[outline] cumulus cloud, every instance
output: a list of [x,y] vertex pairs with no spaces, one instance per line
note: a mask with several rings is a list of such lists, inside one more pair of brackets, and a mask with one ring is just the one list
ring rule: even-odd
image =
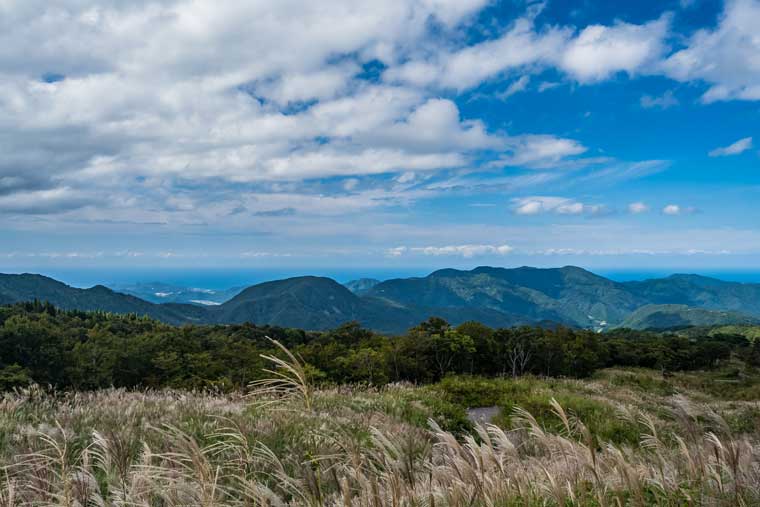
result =
[[[677,78],[711,81],[707,67],[678,74],[676,62],[688,61],[688,53],[717,59],[724,54],[712,49],[731,45],[730,24],[746,35],[751,30],[736,16],[755,13],[753,2],[732,1],[716,28],[689,39],[683,55],[658,68],[670,24],[667,16],[638,25],[622,22],[582,27],[537,24],[539,7],[530,7],[501,32],[471,45],[456,37],[489,1],[485,0],[405,0],[401,1],[337,0],[323,4],[293,0],[283,2],[166,0],[162,1],[31,0],[2,3],[0,21],[0,214],[75,214],[80,220],[159,224],[258,223],[284,216],[336,216],[404,204],[453,188],[444,184],[419,189],[437,170],[452,184],[481,169],[524,168],[538,170],[538,174],[511,176],[504,188],[519,188],[557,179],[543,170],[584,168],[602,159],[589,156],[589,147],[567,135],[532,134],[515,125],[513,135],[463,113],[446,90],[465,91],[496,77],[506,82],[503,98],[528,89],[535,76],[552,67],[559,72],[550,79],[590,84],[618,75],[664,72]],[[565,215],[594,215],[609,212],[605,206],[569,201],[554,205],[543,199],[524,208]],[[744,83],[752,72],[753,41],[742,38],[744,70],[721,79]],[[618,176],[649,174],[662,166],[646,164],[617,169]],[[653,107],[667,107],[666,96],[650,98]],[[543,80],[536,88],[542,92],[559,84]],[[734,84],[729,97],[749,91]],[[365,74],[371,66],[382,69],[369,79]]]
[[657,61],[665,50],[664,41],[669,25],[669,17],[665,16],[653,21],[640,25],[619,22],[612,26],[594,25],[587,27],[575,38],[570,42],[562,55],[559,63],[561,68],[581,82],[591,82],[605,79],[618,72],[625,72],[631,75],[636,74],[640,69]]
[[662,208],[662,213],[665,215],[674,216],[698,213],[698,209],[694,207],[684,207],[680,205],[674,204],[668,204]]
[[401,82],[419,86],[433,86],[462,90],[472,87],[505,71],[543,62],[548,64],[562,48],[571,31],[564,28],[551,28],[539,33],[535,29],[533,19],[528,16],[517,19],[508,31],[498,38],[486,41],[451,52],[443,52],[436,54],[425,60],[413,60],[391,68],[383,75],[388,82]]
[[727,146],[718,148],[712,150],[707,154],[711,157],[738,155],[752,148],[753,137],[745,137]]
[[636,214],[640,214],[648,212],[650,208],[648,205],[642,202],[635,202],[628,205],[628,209],[629,213]]
[[520,215],[559,214],[557,215],[582,215],[597,216],[607,214],[611,211],[607,206],[596,204],[588,204],[565,198],[548,196],[534,196],[532,197],[516,198],[512,200],[512,209],[515,214]]
[[463,245],[433,246],[419,247],[404,247],[406,246],[392,248],[386,251],[386,255],[393,257],[399,257],[405,254],[418,254],[430,256],[456,256],[466,258],[470,258],[488,255],[507,255],[515,250],[510,246],[505,244],[498,245],[484,244],[465,244]]
[[386,256],[391,257],[399,257],[405,254],[408,250],[408,248],[404,246],[400,246],[396,247],[390,248],[385,251]]
[[575,140],[546,135],[525,135],[508,139],[509,153],[499,159],[499,163],[506,166],[518,166],[536,169],[546,169],[559,167],[563,165],[571,158],[585,153],[587,148]]
[[756,0],[726,0],[724,11],[720,17],[715,28],[698,30],[688,41],[686,47],[668,57],[662,64],[662,69],[669,77],[682,81],[704,81],[711,87],[703,94],[702,100],[707,103],[724,100],[738,99],[743,100],[760,100],[760,39],[757,35],[757,28],[760,24],[760,3]]
[[[412,60],[390,69],[385,74],[385,79],[391,82],[402,82],[418,86],[430,86],[465,90],[503,73],[518,69],[542,69],[555,66],[578,82],[589,83],[605,79],[619,72],[624,72],[633,75],[657,62],[662,56],[666,48],[664,42],[669,26],[668,15],[641,25],[619,22],[611,26],[591,25],[576,33],[574,27],[551,27],[540,30],[534,26],[535,11],[530,11],[526,16],[517,19],[507,31],[499,37],[454,51],[443,51],[432,55],[428,58]],[[526,75],[513,83],[518,91],[527,86]],[[544,85],[540,91],[547,89]]]
[[98,202],[93,198],[89,197],[80,192],[67,187],[25,192],[17,192],[5,195],[0,195],[0,212],[32,214],[57,214]]
[[[91,192],[90,203],[120,200],[123,205],[140,199],[137,194],[151,192],[157,203],[170,203],[157,193],[179,185],[206,180],[242,183],[281,181],[402,171],[428,171],[465,165],[473,151],[498,148],[499,138],[489,135],[481,122],[461,120],[454,102],[428,99],[426,94],[406,88],[376,84],[358,77],[365,63],[378,60],[389,65],[429,35],[431,27],[451,29],[485,6],[484,0],[414,0],[386,3],[341,0],[322,6],[296,0],[279,3],[236,1],[214,3],[180,0],[123,2],[66,0],[53,4],[39,0],[4,5],[0,19],[0,154],[0,194],[42,191]],[[55,205],[33,206],[22,203],[23,195],[3,202],[0,211],[21,213],[54,210]],[[78,200],[48,197],[38,200],[72,208],[88,198],[82,195]]]

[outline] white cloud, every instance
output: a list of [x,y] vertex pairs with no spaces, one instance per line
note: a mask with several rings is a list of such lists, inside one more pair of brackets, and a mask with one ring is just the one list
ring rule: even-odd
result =
[[512,200],[512,209],[515,214],[520,215],[535,215],[551,213],[561,215],[583,215],[596,216],[608,214],[611,211],[606,206],[597,204],[587,204],[570,199],[560,197],[544,196],[534,196],[530,197],[516,198]]
[[574,27],[553,27],[537,30],[534,24],[534,11],[517,20],[502,36],[454,51],[445,50],[421,59],[412,60],[391,68],[383,75],[388,82],[402,82],[422,87],[429,86],[465,90],[496,76],[515,69],[541,70],[547,67],[557,67],[581,83],[596,82],[622,71],[632,75],[657,62],[665,50],[664,42],[669,26],[668,16],[640,25],[619,22],[611,26],[591,25],[576,33]]
[[405,254],[408,250],[408,248],[404,246],[398,246],[400,247],[395,247],[387,249],[385,253],[386,253],[386,256],[391,257],[399,257]]
[[398,247],[387,250],[386,255],[393,257],[398,257],[405,254],[418,254],[430,256],[456,256],[466,258],[470,258],[488,255],[506,255],[512,253],[514,249],[510,246],[505,244],[498,245],[484,244],[465,244],[461,245],[436,246],[418,247]]
[[650,208],[648,205],[642,202],[635,202],[628,205],[628,209],[629,213],[636,214],[640,214],[648,212]]
[[666,215],[674,216],[679,215],[683,213],[683,209],[679,205],[673,204],[669,204],[665,206],[664,206],[662,210],[662,213]]
[[760,100],[760,39],[757,35],[760,24],[760,3],[756,0],[726,0],[724,11],[720,17],[715,28],[698,30],[688,41],[686,47],[667,58],[662,65],[662,69],[669,77],[682,81],[702,80],[711,86],[701,98],[706,103],[730,99]]
[[669,18],[665,16],[657,20],[641,25],[618,23],[612,26],[594,25],[586,27],[580,34],[569,43],[559,62],[560,67],[581,82],[591,82],[605,79],[618,72],[625,72],[632,75],[656,61],[662,54],[665,48],[663,42],[669,28]]
[[752,148],[753,137],[747,137],[739,140],[726,147],[722,147],[711,150],[708,154],[711,157],[738,155]]
[[511,83],[502,93],[498,94],[498,97],[503,100],[505,100],[511,96],[518,93],[526,90],[528,85],[530,81],[530,76],[524,75],[519,78]]
[[0,195],[0,212],[13,213],[46,214],[56,214],[79,208],[94,203],[93,199],[79,191],[66,187],[25,192],[16,192],[5,195]]
[[551,82],[545,81],[540,83],[538,87],[538,91],[539,93],[543,93],[543,92],[560,86],[561,84],[557,82]]
[[509,139],[510,154],[501,158],[500,162],[504,165],[511,166],[518,166],[536,169],[546,169],[559,166],[568,158],[586,153],[587,148],[575,140],[546,135],[525,135]]
[[540,33],[535,31],[533,21],[530,17],[523,17],[516,20],[507,32],[497,39],[490,40],[452,52],[443,52],[434,55],[428,60],[413,60],[391,68],[384,74],[384,78],[390,82],[402,82],[420,86],[432,86],[464,90],[507,70],[543,62],[548,63],[560,51],[570,33],[569,29],[558,29],[552,28]]
[[664,110],[675,106],[679,104],[678,100],[673,94],[672,90],[667,90],[663,95],[657,96],[645,95],[641,97],[640,102],[641,106],[645,108],[658,108]]
[[[41,212],[66,202],[72,207],[98,202],[136,202],[138,194],[161,189],[170,192],[177,183],[210,180],[237,183],[285,181],[403,171],[426,171],[463,166],[474,150],[497,148],[501,140],[488,134],[481,121],[462,121],[454,104],[405,87],[378,85],[356,78],[364,63],[378,59],[389,65],[430,36],[431,27],[452,29],[483,7],[485,1],[413,0],[386,2],[337,0],[325,5],[293,0],[278,3],[235,0],[219,3],[180,0],[121,2],[114,0],[64,0],[54,3],[33,0],[3,4],[0,20],[0,129],[8,134],[0,138],[0,192],[18,192],[13,201],[6,197],[0,209],[5,212]],[[20,202],[31,192],[66,192],[77,200],[44,194],[34,206]],[[176,209],[170,199],[156,199]]]

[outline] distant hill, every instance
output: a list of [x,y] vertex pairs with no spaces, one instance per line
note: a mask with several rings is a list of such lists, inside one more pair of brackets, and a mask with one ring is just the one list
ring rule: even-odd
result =
[[685,305],[667,304],[669,305],[647,305],[635,311],[618,326],[622,328],[641,329],[666,329],[699,326],[750,325],[760,323],[760,319],[737,313],[690,307]]
[[49,302],[57,307],[68,310],[103,311],[122,314],[131,313],[148,316],[172,324],[178,324],[208,321],[203,308],[196,308],[189,305],[156,305],[133,296],[119,293],[100,285],[87,289],[74,288],[48,277],[32,274],[8,275],[0,274],[0,300],[9,303],[37,300]]
[[677,274],[665,278],[640,281],[627,282],[623,284],[630,293],[653,304],[681,304],[699,308],[726,311],[733,311],[760,317],[760,284],[730,282],[697,275]]
[[[180,304],[157,304],[99,286],[88,289],[76,289],[41,275],[0,275],[0,304],[36,299],[49,301],[61,308],[144,314],[172,324],[193,323],[221,324],[249,322],[315,330],[332,328],[349,321],[357,321],[366,327],[385,333],[400,333],[431,316],[439,316],[455,324],[474,319],[494,328],[526,324],[563,325],[601,330],[622,326],[658,328],[693,325],[723,325],[753,323],[760,318],[760,284],[745,284],[692,275],[674,275],[666,278],[632,282],[616,282],[577,267],[567,266],[552,269],[479,267],[470,271],[450,269],[436,271],[425,277],[386,280],[361,279],[344,286],[329,278],[306,276],[257,284],[244,290],[224,303],[216,294],[218,305]],[[139,289],[153,291],[157,300],[172,299],[161,291],[169,287],[150,284]]]
[[360,295],[365,293],[381,282],[382,281],[372,278],[362,278],[357,280],[353,280],[345,283],[344,286],[354,293]]
[[513,269],[480,267],[470,271],[448,269],[437,271],[426,277],[390,280],[376,285],[367,294],[429,312],[456,316],[465,311],[479,312],[483,322],[490,325],[519,324],[548,321],[577,326],[604,328],[610,322],[616,323],[621,321],[632,311],[647,302],[630,294],[622,285],[577,267],[568,267],[552,269],[541,269],[526,267]]
[[214,310],[217,322],[230,323],[250,322],[306,329],[324,329],[333,328],[350,321],[357,321],[369,328],[385,331],[405,330],[418,322],[412,314],[395,305],[369,298],[361,298],[342,285],[329,278],[308,276],[263,283],[248,288],[232,299]]

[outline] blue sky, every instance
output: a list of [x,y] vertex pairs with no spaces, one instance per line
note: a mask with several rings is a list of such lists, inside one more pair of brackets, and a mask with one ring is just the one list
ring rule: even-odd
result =
[[657,2],[429,0],[305,2],[212,1],[168,0],[157,2],[11,0],[0,5],[0,269],[49,271],[81,267],[353,269],[367,267],[395,270],[482,265],[579,265],[593,269],[760,270],[760,2],[755,0]]

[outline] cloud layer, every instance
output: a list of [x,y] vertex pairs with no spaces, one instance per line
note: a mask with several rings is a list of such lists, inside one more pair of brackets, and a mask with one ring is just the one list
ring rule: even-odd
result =
[[[623,200],[610,197],[606,187],[651,176],[668,168],[667,153],[610,153],[581,127],[594,119],[533,121],[512,118],[513,105],[528,93],[548,95],[613,86],[646,77],[664,79],[669,90],[634,94],[632,107],[647,114],[665,114],[688,107],[683,89],[699,90],[698,104],[760,100],[760,1],[729,0],[713,26],[686,33],[675,32],[675,12],[658,12],[652,19],[597,22],[546,21],[543,2],[520,5],[512,19],[486,24],[480,16],[493,6],[488,0],[308,1],[86,0],[11,0],[0,2],[0,219],[18,230],[81,230],[93,224],[135,224],[141,228],[163,227],[191,235],[207,227],[255,236],[349,234],[361,228],[380,252],[393,256],[502,256],[512,248],[488,237],[460,238],[391,250],[393,234],[376,232],[383,223],[404,223],[422,201],[433,207],[452,195],[466,200],[481,195],[506,221],[535,221],[540,216],[564,220],[641,214],[654,209],[647,217],[690,214],[691,208],[667,204],[673,196],[630,195]],[[737,155],[752,148],[752,136],[708,152],[711,157]],[[497,120],[487,110],[493,103],[503,107]],[[469,105],[483,95],[487,107]],[[272,253],[268,248],[243,251]]]

